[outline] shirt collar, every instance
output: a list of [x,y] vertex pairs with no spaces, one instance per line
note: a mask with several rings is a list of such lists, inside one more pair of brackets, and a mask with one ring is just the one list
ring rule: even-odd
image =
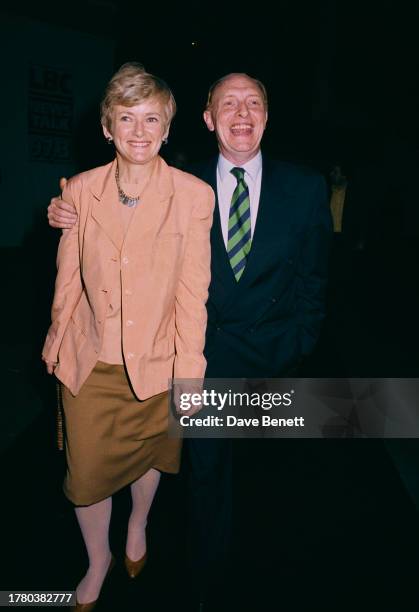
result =
[[[262,166],[262,155],[260,150],[255,157],[254,157],[248,162],[241,166],[254,182]],[[218,160],[218,167],[219,175],[222,182],[230,172],[233,167],[237,167],[233,163],[229,161],[220,153]]]

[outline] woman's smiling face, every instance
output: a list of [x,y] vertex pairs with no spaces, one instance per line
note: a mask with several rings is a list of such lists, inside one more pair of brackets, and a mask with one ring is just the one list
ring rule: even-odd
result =
[[168,136],[169,128],[165,105],[159,97],[153,97],[133,106],[128,107],[120,105],[115,105],[112,110],[111,128],[109,130],[103,125],[104,136],[113,139],[117,151],[121,158],[130,163],[144,165],[150,163],[158,154],[163,140]]

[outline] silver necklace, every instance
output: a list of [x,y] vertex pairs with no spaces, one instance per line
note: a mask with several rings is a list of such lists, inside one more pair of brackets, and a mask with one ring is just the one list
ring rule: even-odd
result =
[[119,169],[117,165],[115,175],[119,198],[119,200],[122,204],[127,206],[131,208],[136,206],[139,202],[140,196],[135,197],[131,197],[126,194],[122,189],[120,185],[119,176]]

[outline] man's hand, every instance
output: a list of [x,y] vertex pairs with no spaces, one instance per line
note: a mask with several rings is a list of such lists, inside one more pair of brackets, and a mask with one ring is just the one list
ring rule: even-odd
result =
[[[77,221],[77,213],[75,207],[61,199],[61,196],[52,198],[49,206],[47,215],[50,226],[62,229],[71,229]],[[67,184],[67,179],[63,177],[60,180],[60,188],[62,192]]]

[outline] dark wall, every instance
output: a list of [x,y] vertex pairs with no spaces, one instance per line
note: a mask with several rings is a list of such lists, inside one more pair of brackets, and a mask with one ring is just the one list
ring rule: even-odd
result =
[[[65,50],[67,61],[72,62],[76,80],[95,57],[82,89],[77,89],[76,102],[81,111],[76,114],[73,135],[73,159],[67,168],[45,163],[36,173],[43,178],[45,188],[36,190],[36,205],[29,204],[30,223],[20,243],[11,241],[1,254],[5,263],[8,298],[2,306],[3,337],[8,346],[19,341],[27,342],[38,360],[41,340],[46,329],[54,274],[54,252],[58,234],[46,226],[45,208],[61,174],[73,172],[106,162],[112,153],[104,144],[98,121],[99,97],[112,71],[125,61],[137,60],[170,83],[180,108],[172,127],[169,144],[162,153],[171,161],[181,152],[189,160],[205,157],[216,151],[214,137],[206,129],[201,118],[209,84],[229,71],[244,71],[261,79],[267,86],[270,102],[268,128],[264,138],[264,150],[280,157],[310,164],[327,175],[333,163],[340,162],[349,179],[348,200],[342,237],[336,237],[328,334],[340,345],[356,337],[350,330],[360,330],[360,340],[353,343],[343,360],[351,368],[358,358],[357,346],[368,338],[368,351],[364,351],[366,371],[377,357],[376,338],[392,338],[379,352],[383,362],[390,353],[396,363],[411,364],[416,344],[409,348],[400,340],[397,321],[404,320],[404,334],[413,327],[413,312],[417,302],[416,247],[419,205],[416,186],[416,148],[418,132],[418,31],[419,12],[418,5],[387,0],[366,3],[298,0],[278,0],[274,15],[268,3],[260,2],[249,8],[229,4],[186,7],[179,2],[170,8],[125,1],[92,0],[71,2],[71,7],[54,2],[9,2],[8,19],[24,20],[26,30],[43,28],[43,37],[16,36],[20,50],[3,52],[2,60],[9,73],[14,54],[35,55],[42,46],[47,61],[60,64],[60,53]],[[115,49],[114,62],[102,53],[85,54],[85,39],[96,40]],[[27,221],[20,216],[18,201],[11,209],[8,197],[3,212],[5,221],[12,219],[19,232]],[[13,108],[18,125],[26,125],[25,99]],[[398,299],[386,300],[387,285],[396,282]],[[359,228],[367,228],[363,249],[357,251]],[[409,318],[404,317],[403,304],[409,300]],[[330,342],[324,350],[326,364],[330,354]],[[19,194],[20,180],[15,179],[12,186]],[[391,333],[379,334],[384,325]],[[28,174],[24,172],[22,182],[28,181]],[[66,35],[56,34],[64,27]]]

